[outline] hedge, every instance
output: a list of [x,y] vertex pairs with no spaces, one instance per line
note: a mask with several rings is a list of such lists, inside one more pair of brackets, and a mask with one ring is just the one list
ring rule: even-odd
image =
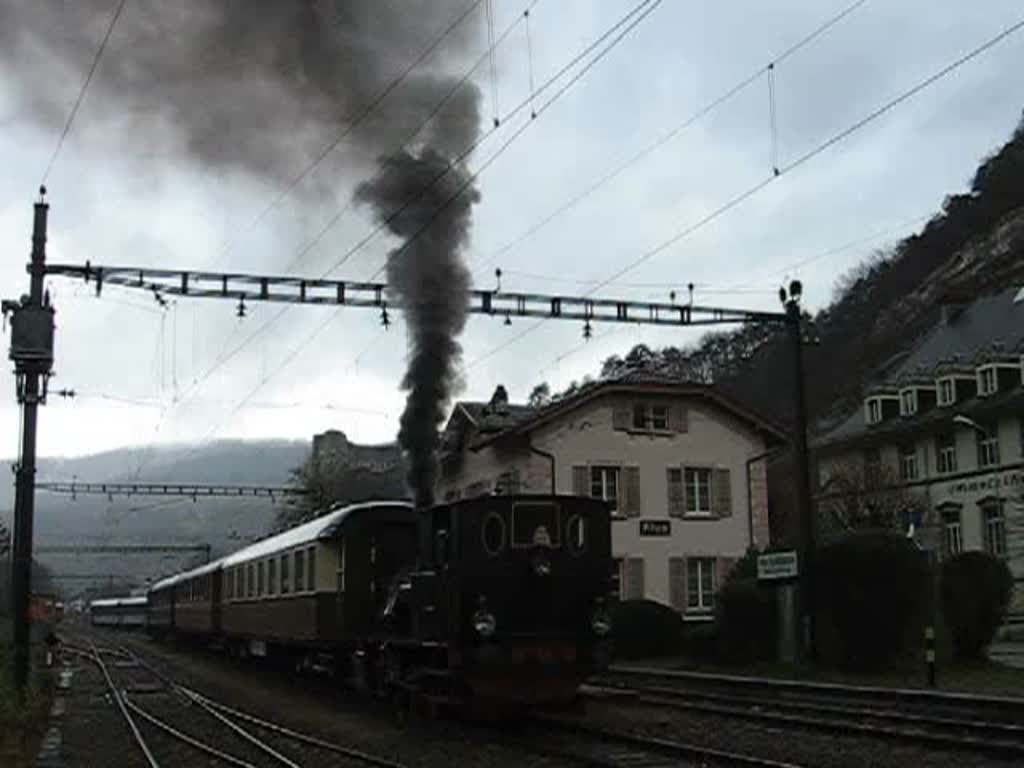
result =
[[821,660],[856,670],[880,669],[916,657],[920,653],[923,623],[927,613],[930,583],[926,557],[904,536],[886,532],[865,532],[855,534],[819,550],[812,565],[813,605],[818,621],[818,649]]
[[943,562],[941,573],[941,593],[944,618],[951,638],[956,657],[974,659],[982,657],[1005,618],[1013,590],[1013,577],[1005,562],[983,552],[966,552]]
[[631,600],[620,602],[612,611],[612,622],[615,656],[624,659],[650,658],[680,653],[683,622],[681,616],[669,606],[650,600]]
[[774,659],[776,655],[778,630],[777,597],[774,588],[758,585],[756,579],[735,579],[728,580],[716,597],[716,613],[715,620],[717,649],[721,660],[731,662],[748,662]]

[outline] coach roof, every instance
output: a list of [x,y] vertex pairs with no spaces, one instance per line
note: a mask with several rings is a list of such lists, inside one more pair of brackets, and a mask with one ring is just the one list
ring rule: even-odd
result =
[[378,508],[403,509],[412,511],[413,507],[410,503],[402,501],[374,501],[334,508],[329,512],[306,523],[255,543],[220,559],[219,564],[225,567],[229,567],[281,551],[332,537],[347,518],[363,511]]

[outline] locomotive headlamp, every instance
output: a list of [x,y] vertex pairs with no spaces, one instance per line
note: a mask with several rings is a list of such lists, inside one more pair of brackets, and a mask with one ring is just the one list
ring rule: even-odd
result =
[[602,637],[607,636],[611,630],[611,619],[607,612],[601,606],[593,612],[591,623],[592,629],[596,636]]
[[474,613],[472,618],[474,630],[480,635],[485,638],[491,637],[494,633],[496,629],[496,620],[493,614],[483,606]]
[[535,574],[539,576],[548,576],[551,572],[551,563],[549,555],[543,551],[538,551],[533,558],[532,565]]

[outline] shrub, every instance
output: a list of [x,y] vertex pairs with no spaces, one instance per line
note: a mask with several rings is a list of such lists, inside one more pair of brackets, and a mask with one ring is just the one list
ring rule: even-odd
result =
[[718,653],[723,660],[733,662],[748,662],[774,659],[776,654],[777,636],[777,599],[773,588],[759,586],[756,580],[733,578],[727,582],[717,595],[715,621]]
[[678,613],[668,606],[651,600],[632,600],[620,602],[614,609],[612,614],[613,634],[616,657],[626,659],[648,658],[676,654],[681,650],[682,619]]
[[941,573],[941,592],[943,613],[951,638],[955,655],[961,658],[980,658],[1005,618],[1013,591],[1013,577],[1005,562],[984,552],[966,552],[943,562]]
[[855,670],[878,669],[909,658],[920,651],[923,620],[927,611],[929,582],[927,562],[923,554],[906,537],[884,532],[865,532],[854,534],[819,551],[812,566],[813,604],[819,627],[819,653],[824,661],[831,661]]

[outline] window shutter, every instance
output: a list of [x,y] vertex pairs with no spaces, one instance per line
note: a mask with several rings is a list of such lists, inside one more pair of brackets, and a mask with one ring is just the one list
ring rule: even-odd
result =
[[674,403],[671,408],[670,413],[670,417],[671,421],[670,426],[673,431],[679,433],[684,433],[688,431],[688,411],[685,405],[681,403]]
[[728,517],[732,515],[731,485],[731,474],[729,469],[715,469],[713,472],[713,482],[712,495],[713,509],[716,516],[721,517]]
[[631,425],[631,410],[627,402],[615,402],[613,405],[613,429],[623,431],[628,430]]
[[672,608],[679,612],[684,612],[686,605],[685,562],[682,557],[669,557],[669,588],[670,604]]
[[644,583],[644,560],[641,558],[628,558],[626,561],[626,579],[625,590],[627,599],[632,600],[638,600],[643,599],[645,594]]
[[685,510],[685,503],[683,481],[683,473],[680,467],[667,467],[667,481],[668,515],[671,517],[682,517]]
[[623,511],[627,517],[639,517],[641,513],[640,484],[640,476],[638,467],[624,467],[621,471],[624,482],[623,481],[624,490],[622,498],[623,504]]
[[573,493],[578,496],[590,496],[588,469],[586,466],[573,466]]

